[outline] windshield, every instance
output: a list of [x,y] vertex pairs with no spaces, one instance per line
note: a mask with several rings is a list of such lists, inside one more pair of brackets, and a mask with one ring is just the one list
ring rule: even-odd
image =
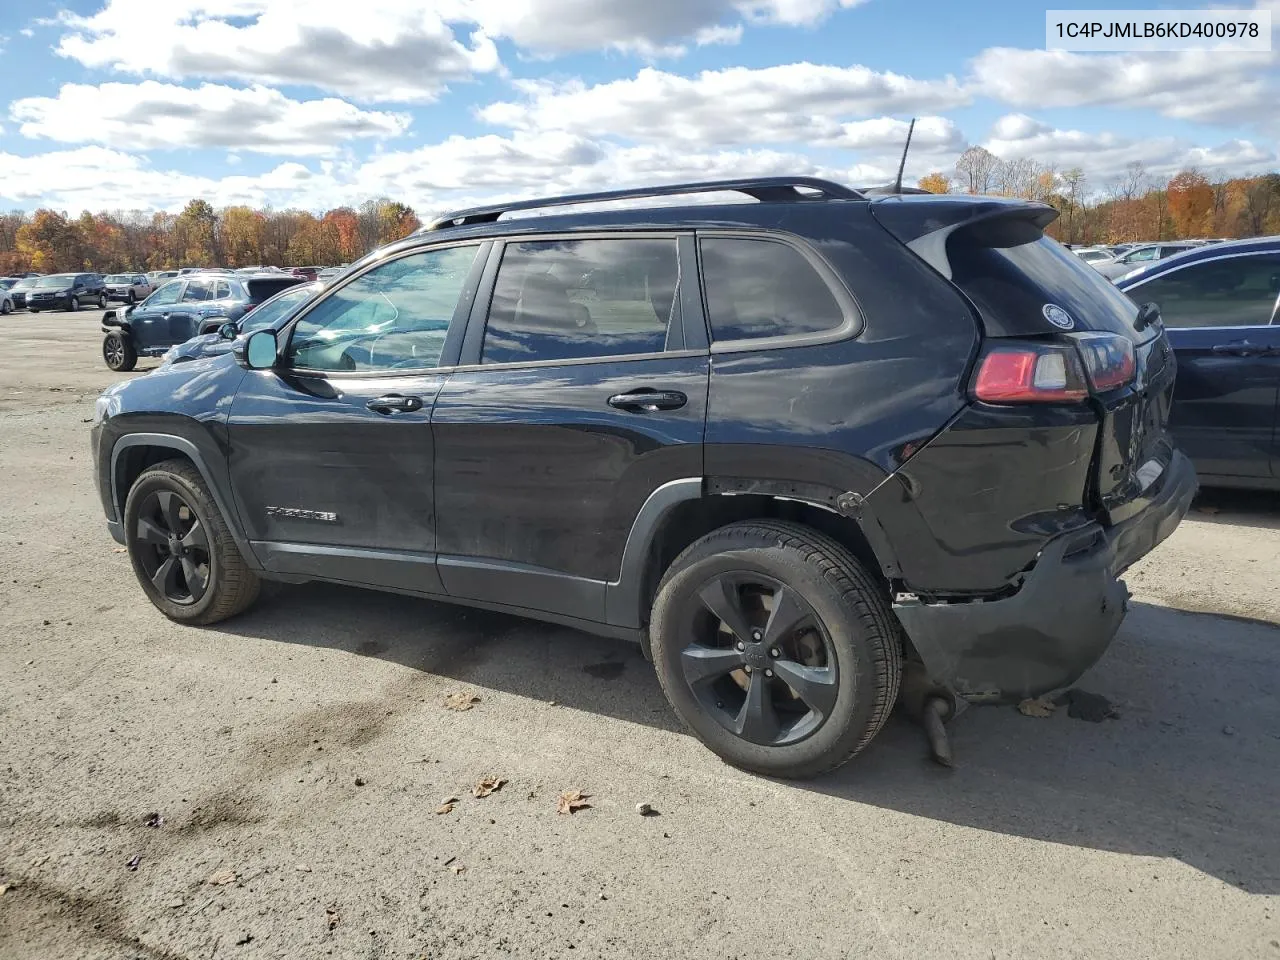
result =
[[53,275],[39,278],[34,281],[32,287],[39,289],[58,289],[68,287],[73,284],[75,275]]
[[132,275],[118,275],[108,275],[105,279],[105,283],[116,284],[128,284],[132,283]]
[[308,300],[315,293],[315,289],[308,285],[287,291],[264,303],[250,314],[241,323],[241,333],[249,333],[272,326],[276,321],[290,313],[298,306]]

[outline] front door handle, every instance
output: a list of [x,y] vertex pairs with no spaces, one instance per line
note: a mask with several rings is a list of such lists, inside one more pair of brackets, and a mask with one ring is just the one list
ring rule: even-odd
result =
[[1270,352],[1266,346],[1254,344],[1247,340],[1242,340],[1211,346],[1211,352],[1216,355],[1225,355],[1242,357],[1261,356]]
[[418,411],[424,406],[421,397],[390,394],[368,401],[367,408],[378,413],[389,414]]
[[661,410],[671,410],[683,407],[687,402],[687,395],[678,391],[661,391],[642,389],[612,396],[607,400],[610,406],[631,412],[655,412]]

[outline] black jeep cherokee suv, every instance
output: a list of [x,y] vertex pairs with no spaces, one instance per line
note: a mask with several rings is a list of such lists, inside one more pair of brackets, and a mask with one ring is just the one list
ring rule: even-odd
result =
[[[1118,575],[1176,528],[1197,488],[1190,462],[1170,446],[1165,426],[1176,368],[1157,314],[1139,307],[1041,231],[1057,214],[1048,206],[978,197],[868,197],[836,184],[804,178],[773,178],[599,194],[462,211],[373,254],[277,325],[238,338],[231,354],[179,364],[110,388],[99,400],[92,444],[110,532],[127,548],[144,593],[176,621],[206,625],[246,610],[264,579],[349,583],[516,613],[639,641],[651,656],[672,707],[709,747],[737,766],[778,776],[812,776],[844,762],[871,741],[900,695],[909,708],[1025,698],[1069,684],[1102,655],[1125,613],[1127,593]],[[519,208],[734,189],[759,202],[596,210],[501,220]]]

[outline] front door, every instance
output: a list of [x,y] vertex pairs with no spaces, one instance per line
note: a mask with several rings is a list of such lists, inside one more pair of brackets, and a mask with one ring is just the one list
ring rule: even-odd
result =
[[1194,461],[1198,472],[1205,477],[1272,477],[1277,457],[1275,438],[1277,398],[1280,387],[1280,328],[1272,324],[1280,287],[1280,254],[1236,255],[1197,261],[1125,290],[1138,303],[1157,302],[1179,365],[1169,426],[1179,447]]
[[380,263],[324,295],[281,332],[281,357],[276,369],[248,372],[231,408],[229,466],[240,519],[260,560],[272,571],[428,593],[442,593],[435,567],[435,521],[431,411],[447,375],[439,367],[457,353],[483,260],[481,244],[468,244],[422,250]]
[[674,234],[507,242],[502,252],[487,316],[478,310],[468,331],[460,366],[442,390],[434,411],[439,567],[445,588],[452,594],[604,623],[606,584],[618,577],[627,536],[642,505],[657,488],[672,480],[701,478],[708,359],[689,243],[681,271],[681,243]]
[[166,348],[172,344],[168,318],[181,299],[186,280],[174,280],[167,283],[128,313],[128,321],[136,349],[141,352],[151,349]]

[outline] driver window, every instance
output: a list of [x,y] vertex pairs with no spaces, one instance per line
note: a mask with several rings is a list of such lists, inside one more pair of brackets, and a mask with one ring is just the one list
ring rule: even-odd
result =
[[437,366],[455,309],[479,247],[472,245],[427,251],[390,261],[374,268],[321,300],[295,326],[286,355],[286,363],[292,367],[318,370],[413,369]]
[[145,306],[161,306],[177,303],[181,294],[185,281],[174,280],[167,283],[144,301]]
[[1126,257],[1124,262],[1129,263],[1156,259],[1157,247],[1147,247],[1134,252]]

